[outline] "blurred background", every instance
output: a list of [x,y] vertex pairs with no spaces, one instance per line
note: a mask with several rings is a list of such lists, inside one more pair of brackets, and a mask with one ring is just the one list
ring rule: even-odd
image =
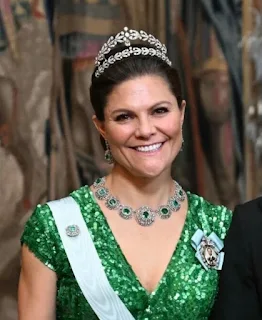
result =
[[262,1],[247,0],[0,0],[0,320],[17,320],[16,302],[20,246],[19,239],[25,222],[36,205],[63,196],[82,185],[91,184],[95,178],[104,175],[110,168],[105,164],[103,151],[97,134],[91,120],[92,110],[89,99],[90,78],[94,65],[94,59],[105,40],[125,26],[136,29],[141,29],[153,34],[167,45],[169,58],[178,69],[182,80],[187,107],[184,134],[185,143],[183,151],[173,165],[173,174],[185,189],[199,194],[211,201],[232,208],[237,204],[259,196],[262,188]]

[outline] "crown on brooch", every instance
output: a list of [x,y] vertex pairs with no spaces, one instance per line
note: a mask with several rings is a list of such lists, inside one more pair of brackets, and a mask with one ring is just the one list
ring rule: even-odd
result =
[[[140,31],[129,29],[126,27],[115,36],[111,36],[108,40],[102,47],[97,56],[95,60],[95,66],[98,68],[94,75],[98,78],[104,71],[104,70],[117,61],[121,60],[132,55],[145,55],[156,56],[160,58],[164,61],[169,65],[171,65],[171,62],[166,55],[167,49],[165,45],[163,44],[151,34],[147,34],[145,31],[141,30]],[[124,49],[111,56],[109,56],[106,60],[105,55],[109,54],[111,50],[119,44],[124,44],[127,48]],[[147,42],[153,47],[139,47],[131,46],[131,42],[136,40],[142,41]]]

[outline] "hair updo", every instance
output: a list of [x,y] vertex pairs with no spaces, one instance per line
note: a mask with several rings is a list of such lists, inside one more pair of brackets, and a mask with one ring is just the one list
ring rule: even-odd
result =
[[[140,76],[150,75],[154,75],[162,77],[166,81],[177,100],[179,108],[181,106],[182,100],[182,92],[180,79],[177,70],[169,65],[159,57],[147,55],[144,56],[140,55],[132,55],[123,59],[112,63],[99,77],[95,77],[96,67],[92,75],[92,80],[90,90],[90,99],[97,118],[97,119],[104,122],[104,111],[108,97],[116,86],[127,80],[130,80]],[[127,46],[118,46],[113,49],[110,52],[105,58],[115,54],[124,50]],[[151,46],[135,44],[136,47],[145,47],[150,48]]]

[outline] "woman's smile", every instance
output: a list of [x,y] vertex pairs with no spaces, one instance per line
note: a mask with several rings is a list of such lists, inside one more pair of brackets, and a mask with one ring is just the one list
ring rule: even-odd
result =
[[136,147],[132,147],[132,149],[141,153],[149,155],[158,153],[162,148],[165,142],[160,142],[158,143],[154,143],[145,145],[141,145]]

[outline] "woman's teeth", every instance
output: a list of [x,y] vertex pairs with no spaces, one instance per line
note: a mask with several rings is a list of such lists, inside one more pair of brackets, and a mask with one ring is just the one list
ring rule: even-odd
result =
[[157,151],[155,150],[157,150],[161,147],[163,143],[156,143],[158,144],[154,144],[149,146],[142,146],[134,148],[138,151],[143,152]]

